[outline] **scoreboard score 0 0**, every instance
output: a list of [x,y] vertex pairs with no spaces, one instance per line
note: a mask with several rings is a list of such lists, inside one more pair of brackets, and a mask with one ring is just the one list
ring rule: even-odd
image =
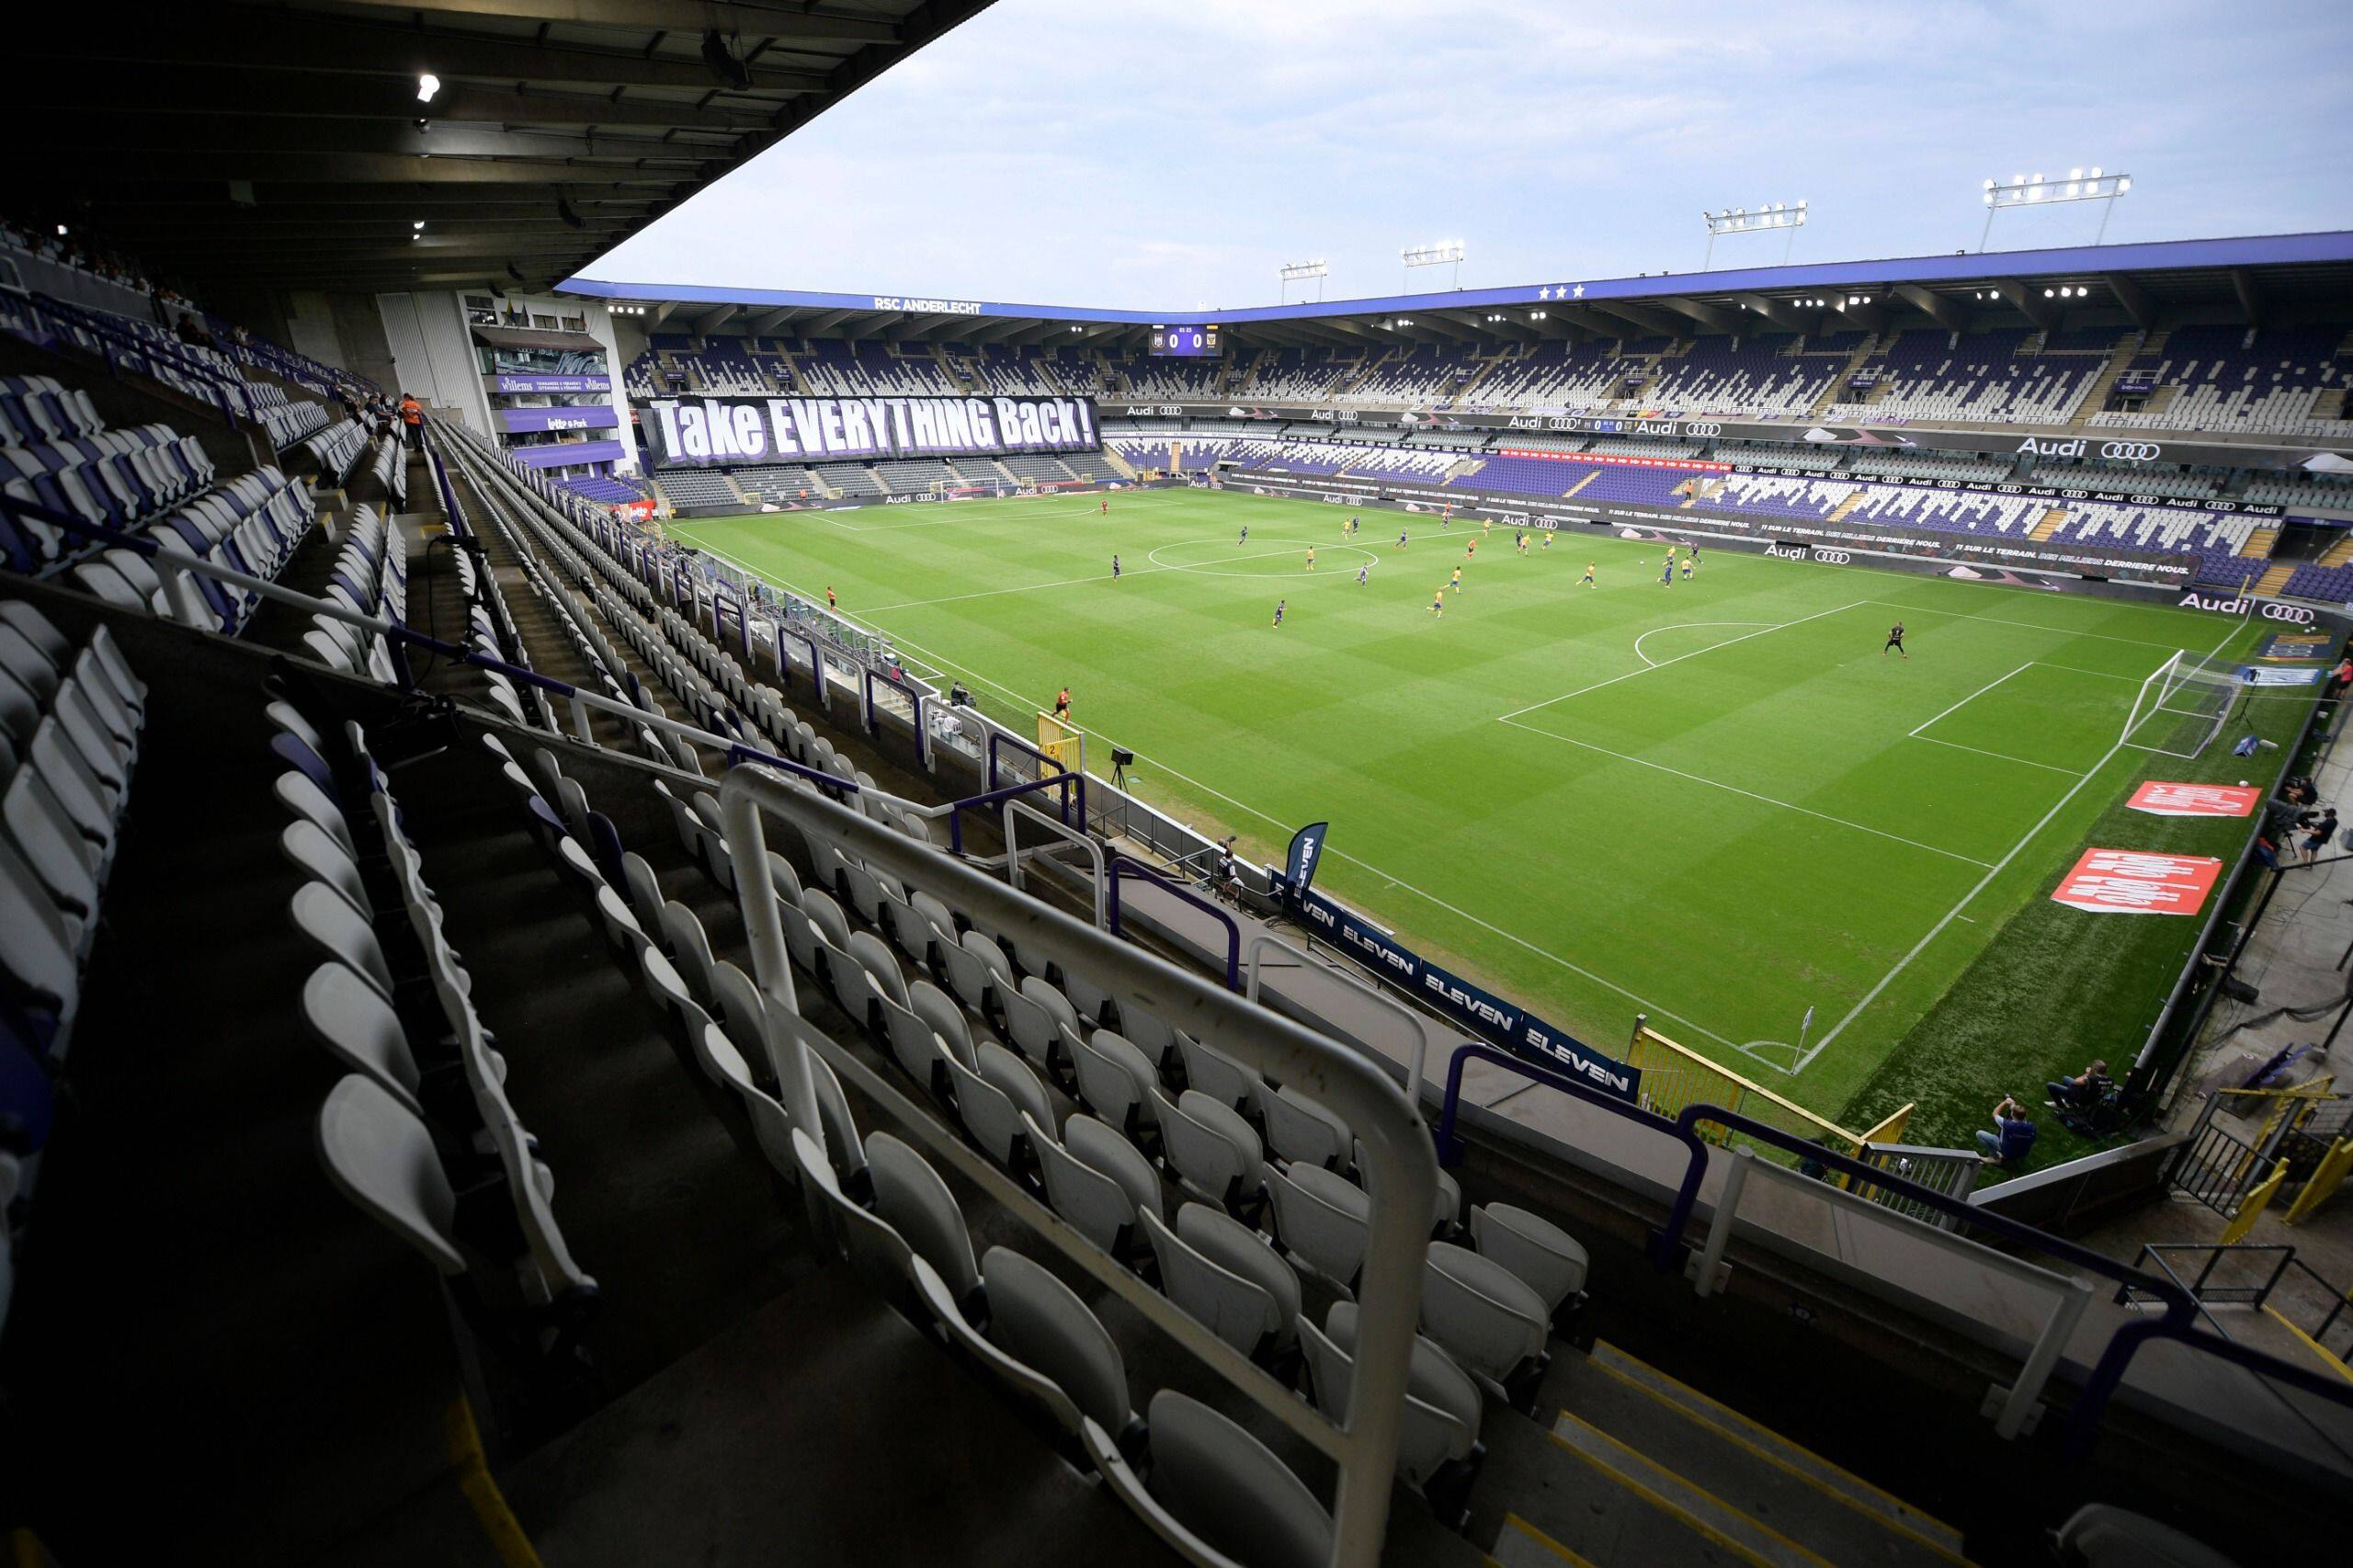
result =
[[1220,328],[1212,324],[1204,326],[1154,327],[1151,336],[1150,353],[1154,356],[1201,358],[1218,357],[1220,353]]

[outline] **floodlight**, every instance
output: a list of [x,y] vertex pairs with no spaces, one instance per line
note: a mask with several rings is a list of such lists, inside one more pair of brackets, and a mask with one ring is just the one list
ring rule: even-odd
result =
[[1460,267],[1466,256],[1466,248],[1460,239],[1405,247],[1401,250],[1401,258],[1405,273],[1405,286],[1409,288],[1412,268],[1447,265],[1452,269],[1450,286],[1460,288]]
[[1807,222],[1808,202],[1802,199],[1793,204],[1785,202],[1762,203],[1753,210],[1741,206],[1719,210],[1704,210],[1702,214],[1708,235],[1708,247],[1702,270],[1711,266],[1712,244],[1719,236],[1771,230],[1787,231],[1784,261],[1794,241],[1794,231]]
[[1324,259],[1318,259],[1285,264],[1279,267],[1279,278],[1286,303],[1288,286],[1291,281],[1316,280],[1316,299],[1321,301],[1324,291],[1323,279],[1328,276],[1328,265]]
[[430,103],[440,88],[441,83],[438,75],[425,72],[418,76],[417,100],[422,103]]
[[2007,185],[1988,177],[1980,190],[1986,215],[1979,249],[1984,250],[1995,214],[2002,209],[2067,201],[2099,200],[2106,204],[2094,243],[2102,244],[2115,199],[2130,190],[2131,183],[2129,176],[2106,174],[2100,166],[2072,167],[2063,180],[2051,181],[2043,174],[2016,175]]

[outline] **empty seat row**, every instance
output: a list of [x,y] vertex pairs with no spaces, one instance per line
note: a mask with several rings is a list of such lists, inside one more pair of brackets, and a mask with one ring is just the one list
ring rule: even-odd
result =
[[[309,488],[300,481],[289,481],[274,468],[264,468],[220,485],[143,531],[151,542],[256,577],[273,580],[314,523]],[[75,584],[113,605],[140,609],[208,631],[233,636],[244,629],[259,595],[191,572],[162,569],[136,551],[115,547],[72,568]]]

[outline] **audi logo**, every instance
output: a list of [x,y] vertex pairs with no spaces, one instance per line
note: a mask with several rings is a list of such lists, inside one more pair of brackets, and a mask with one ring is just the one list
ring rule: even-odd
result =
[[2162,454],[2161,444],[2151,442],[2111,441],[2102,444],[2098,455],[2104,459],[2136,462],[2154,460]]
[[1720,423],[1709,422],[1687,422],[1683,427],[1683,435],[1692,437],[1712,437],[1722,435],[1722,426]]
[[2314,619],[2313,612],[2303,607],[2273,602],[2263,604],[2262,612],[2266,619],[2299,624],[2311,624]]
[[1816,562],[1836,564],[1847,564],[1852,562],[1852,558],[1849,552],[1840,550],[1813,549],[1811,552],[1811,558]]

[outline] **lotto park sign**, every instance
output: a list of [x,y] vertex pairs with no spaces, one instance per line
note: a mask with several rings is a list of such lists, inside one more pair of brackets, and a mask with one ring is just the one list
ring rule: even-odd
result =
[[1308,892],[1296,901],[1300,916],[1311,930],[1434,1010],[1518,1055],[1614,1096],[1639,1104],[1641,1070],[1599,1053],[1565,1032],[1405,949],[1369,921],[1324,896]]
[[820,461],[1099,449],[1100,438],[1094,405],[1085,398],[995,397],[720,398],[659,400],[644,404],[641,426],[659,465],[729,465],[782,460]]

